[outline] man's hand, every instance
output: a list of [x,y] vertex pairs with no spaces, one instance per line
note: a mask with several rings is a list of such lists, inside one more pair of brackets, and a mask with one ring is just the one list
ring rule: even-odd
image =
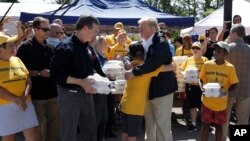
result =
[[133,68],[132,64],[130,62],[126,62],[124,65],[124,68],[127,70],[129,70]]
[[82,80],[80,86],[84,89],[86,93],[95,94],[96,94],[96,89],[91,86],[91,83],[94,81],[88,78],[86,78]]
[[115,58],[115,60],[122,60],[122,57],[119,55],[118,54]]
[[48,69],[44,69],[40,71],[40,76],[45,77],[50,77],[50,70]]
[[227,96],[228,95],[228,91],[226,90],[224,90],[220,89],[220,93],[219,97]]
[[133,73],[132,74],[132,70],[128,71],[126,71],[124,75],[125,75],[125,79],[128,80],[134,77],[135,77]]
[[225,21],[223,22],[223,26],[222,30],[225,31],[227,27],[227,21]]

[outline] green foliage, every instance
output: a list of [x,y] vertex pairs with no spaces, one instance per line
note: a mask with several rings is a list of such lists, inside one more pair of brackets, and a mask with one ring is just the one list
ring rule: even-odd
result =
[[69,5],[70,4],[72,0],[57,0],[55,1],[59,4],[64,4],[66,1]]
[[203,14],[204,17],[208,16],[210,14],[216,10],[214,9],[207,9]]
[[179,16],[192,16],[196,18],[197,21],[210,13],[216,9],[217,9],[223,5],[223,0],[143,0],[146,2],[151,6],[152,6],[166,13],[167,13]]

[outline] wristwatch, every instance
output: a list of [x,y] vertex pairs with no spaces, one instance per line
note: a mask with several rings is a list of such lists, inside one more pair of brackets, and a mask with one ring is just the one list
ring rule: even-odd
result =
[[39,77],[41,74],[39,70],[37,74]]

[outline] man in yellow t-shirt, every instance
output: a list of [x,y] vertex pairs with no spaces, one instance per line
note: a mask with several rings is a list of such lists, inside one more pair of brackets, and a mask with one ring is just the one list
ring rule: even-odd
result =
[[111,49],[110,56],[109,60],[123,60],[123,57],[127,54],[128,50],[128,45],[126,44],[127,38],[127,34],[125,30],[120,30],[118,33],[117,37],[118,43],[114,45]]
[[[106,36],[106,42],[108,46],[107,50],[105,51],[105,55],[109,60],[110,56],[110,54],[109,56],[112,47],[118,43],[117,37],[118,33],[120,30],[124,30],[124,26],[122,22],[118,22],[116,23],[115,24],[113,30],[113,34],[109,35]],[[127,36],[126,44],[129,45],[132,43],[131,39]]]
[[216,139],[221,139],[222,137],[222,125],[226,123],[227,96],[229,90],[230,91],[235,88],[237,82],[238,83],[239,82],[234,66],[228,62],[224,59],[227,54],[229,50],[228,44],[221,41],[213,45],[214,49],[215,47],[214,54],[215,60],[212,60],[205,63],[202,68],[200,74],[200,78],[203,84],[214,82],[219,83],[221,86],[221,93],[219,97],[206,97],[204,94],[202,97],[202,103],[203,101],[202,110],[202,123],[203,123],[201,131],[201,140],[207,140],[208,136],[209,128],[210,124],[215,124],[216,131],[215,136]]

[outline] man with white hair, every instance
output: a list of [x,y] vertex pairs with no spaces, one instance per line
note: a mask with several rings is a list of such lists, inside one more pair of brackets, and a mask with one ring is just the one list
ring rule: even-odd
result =
[[[171,131],[171,116],[173,100],[173,94],[177,89],[177,83],[175,75],[173,71],[168,71],[166,72],[160,72],[157,77],[152,77],[150,84],[149,93],[149,101],[147,102],[145,114],[146,132],[146,141],[172,141],[173,139]],[[145,52],[144,56],[145,60],[144,64],[133,69],[125,73],[125,77],[128,79],[152,72],[154,71],[162,65],[170,65],[172,61],[172,57],[169,46],[168,42],[164,36],[159,30],[157,19],[152,17],[146,17],[139,20],[139,31],[141,36],[143,40],[143,45]],[[124,60],[126,69],[130,69],[131,65],[130,60],[126,56],[127,60]]]

